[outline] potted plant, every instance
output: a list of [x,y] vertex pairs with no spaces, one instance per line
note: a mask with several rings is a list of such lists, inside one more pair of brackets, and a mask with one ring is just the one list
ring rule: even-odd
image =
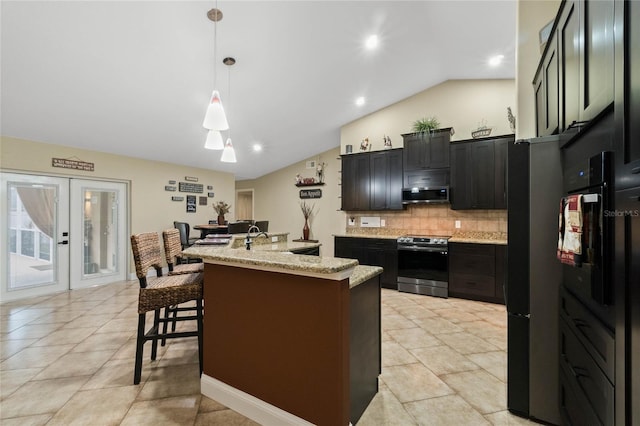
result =
[[224,225],[225,221],[225,219],[224,215],[230,211],[230,205],[223,201],[217,201],[219,202],[213,204],[213,209],[216,211],[217,215],[217,220],[219,225]]
[[309,205],[304,201],[300,203],[301,210],[305,219],[305,223],[303,229],[303,240],[309,240],[309,236],[310,230],[308,223],[308,221],[312,214],[315,206],[313,205]]
[[415,121],[412,126],[414,132],[423,134],[432,132],[433,131],[440,127],[440,123],[435,116],[430,116],[432,117],[427,117],[421,118]]

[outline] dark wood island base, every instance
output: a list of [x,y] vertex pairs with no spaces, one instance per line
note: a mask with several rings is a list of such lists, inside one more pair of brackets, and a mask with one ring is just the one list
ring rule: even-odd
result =
[[204,366],[202,393],[261,423],[335,425],[355,424],[378,390],[378,376],[381,372],[380,295],[379,268],[369,269],[365,280],[354,287],[349,278],[325,278],[321,274],[299,275],[291,271],[264,270],[250,266],[207,263],[205,267]]

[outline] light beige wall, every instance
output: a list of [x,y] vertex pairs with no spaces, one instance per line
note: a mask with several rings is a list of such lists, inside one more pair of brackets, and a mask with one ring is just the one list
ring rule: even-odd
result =
[[[236,189],[254,189],[254,216],[256,220],[269,220],[269,232],[289,232],[289,240],[301,238],[304,219],[299,206],[300,201],[299,195],[300,189],[312,189],[321,188],[323,197],[319,199],[304,200],[316,206],[310,222],[311,233],[309,238],[318,240],[322,243],[321,256],[333,256],[334,251],[333,238],[334,234],[344,233],[345,229],[344,213],[340,211],[340,199],[339,172],[341,168],[341,163],[339,159],[339,147],[299,162],[254,180],[236,181]],[[295,187],[295,178],[298,173],[303,177],[316,177],[315,169],[306,169],[306,162],[312,160],[326,163],[325,170],[325,186]]]
[[[211,206],[214,201],[223,200],[231,204],[235,196],[235,182],[232,174],[171,164],[103,153],[58,145],[47,144],[5,137],[0,137],[0,168],[4,171],[33,173],[47,175],[61,175],[73,177],[127,181],[130,185],[130,233],[157,231],[173,227],[173,221],[183,221],[193,225],[205,223],[217,216]],[[185,176],[197,177],[199,183],[204,185],[204,194],[191,194],[197,197],[206,196],[208,192],[214,192],[216,197],[207,199],[207,206],[198,205],[195,214],[186,212],[186,193],[164,191],[169,180],[184,181]],[[95,163],[95,171],[91,172],[55,168],[51,166],[52,157],[61,158],[77,158],[83,161]],[[185,201],[179,202],[171,201],[171,196],[185,196]],[[207,191],[208,184],[213,187],[213,191]],[[192,236],[198,236],[198,231],[192,231]],[[232,205],[231,218],[234,213]]]
[[516,138],[528,138],[536,136],[535,123],[535,98],[532,84],[538,64],[541,58],[541,53],[539,41],[539,32],[544,26],[555,18],[560,4],[560,0],[519,0],[517,6],[517,21],[516,30],[517,34],[516,55],[517,116],[517,125]]
[[517,116],[515,89],[515,81],[511,79],[497,79],[495,80],[449,80],[345,125],[341,129],[341,152],[345,153],[344,145],[351,144],[355,153],[359,150],[360,141],[368,136],[373,151],[383,149],[383,135],[390,135],[393,147],[403,147],[401,134],[412,132],[412,122],[423,117],[436,116],[442,128],[453,127],[455,132],[452,140],[471,139],[471,131],[476,129],[484,119],[487,126],[493,128],[492,135],[499,135],[511,133],[507,116],[507,107],[511,107],[513,113]]

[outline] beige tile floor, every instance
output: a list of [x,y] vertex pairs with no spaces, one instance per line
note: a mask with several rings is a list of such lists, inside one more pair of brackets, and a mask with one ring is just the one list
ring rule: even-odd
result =
[[[161,349],[155,362],[149,360],[149,344],[145,345],[142,383],[136,387],[132,383],[136,325],[137,281],[130,281],[0,305],[0,425],[250,425],[254,422],[212,400],[200,395],[196,342],[195,338],[174,340]],[[383,290],[383,370],[380,379],[380,390],[357,425],[517,425],[530,423],[506,412],[506,314],[503,306],[457,299],[442,299]]]

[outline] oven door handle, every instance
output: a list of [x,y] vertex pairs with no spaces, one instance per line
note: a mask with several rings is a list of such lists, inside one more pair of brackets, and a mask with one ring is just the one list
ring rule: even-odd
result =
[[446,249],[439,248],[435,247],[430,247],[410,246],[399,246],[397,251],[402,251],[423,252],[436,253],[445,255],[448,254],[448,250]]

